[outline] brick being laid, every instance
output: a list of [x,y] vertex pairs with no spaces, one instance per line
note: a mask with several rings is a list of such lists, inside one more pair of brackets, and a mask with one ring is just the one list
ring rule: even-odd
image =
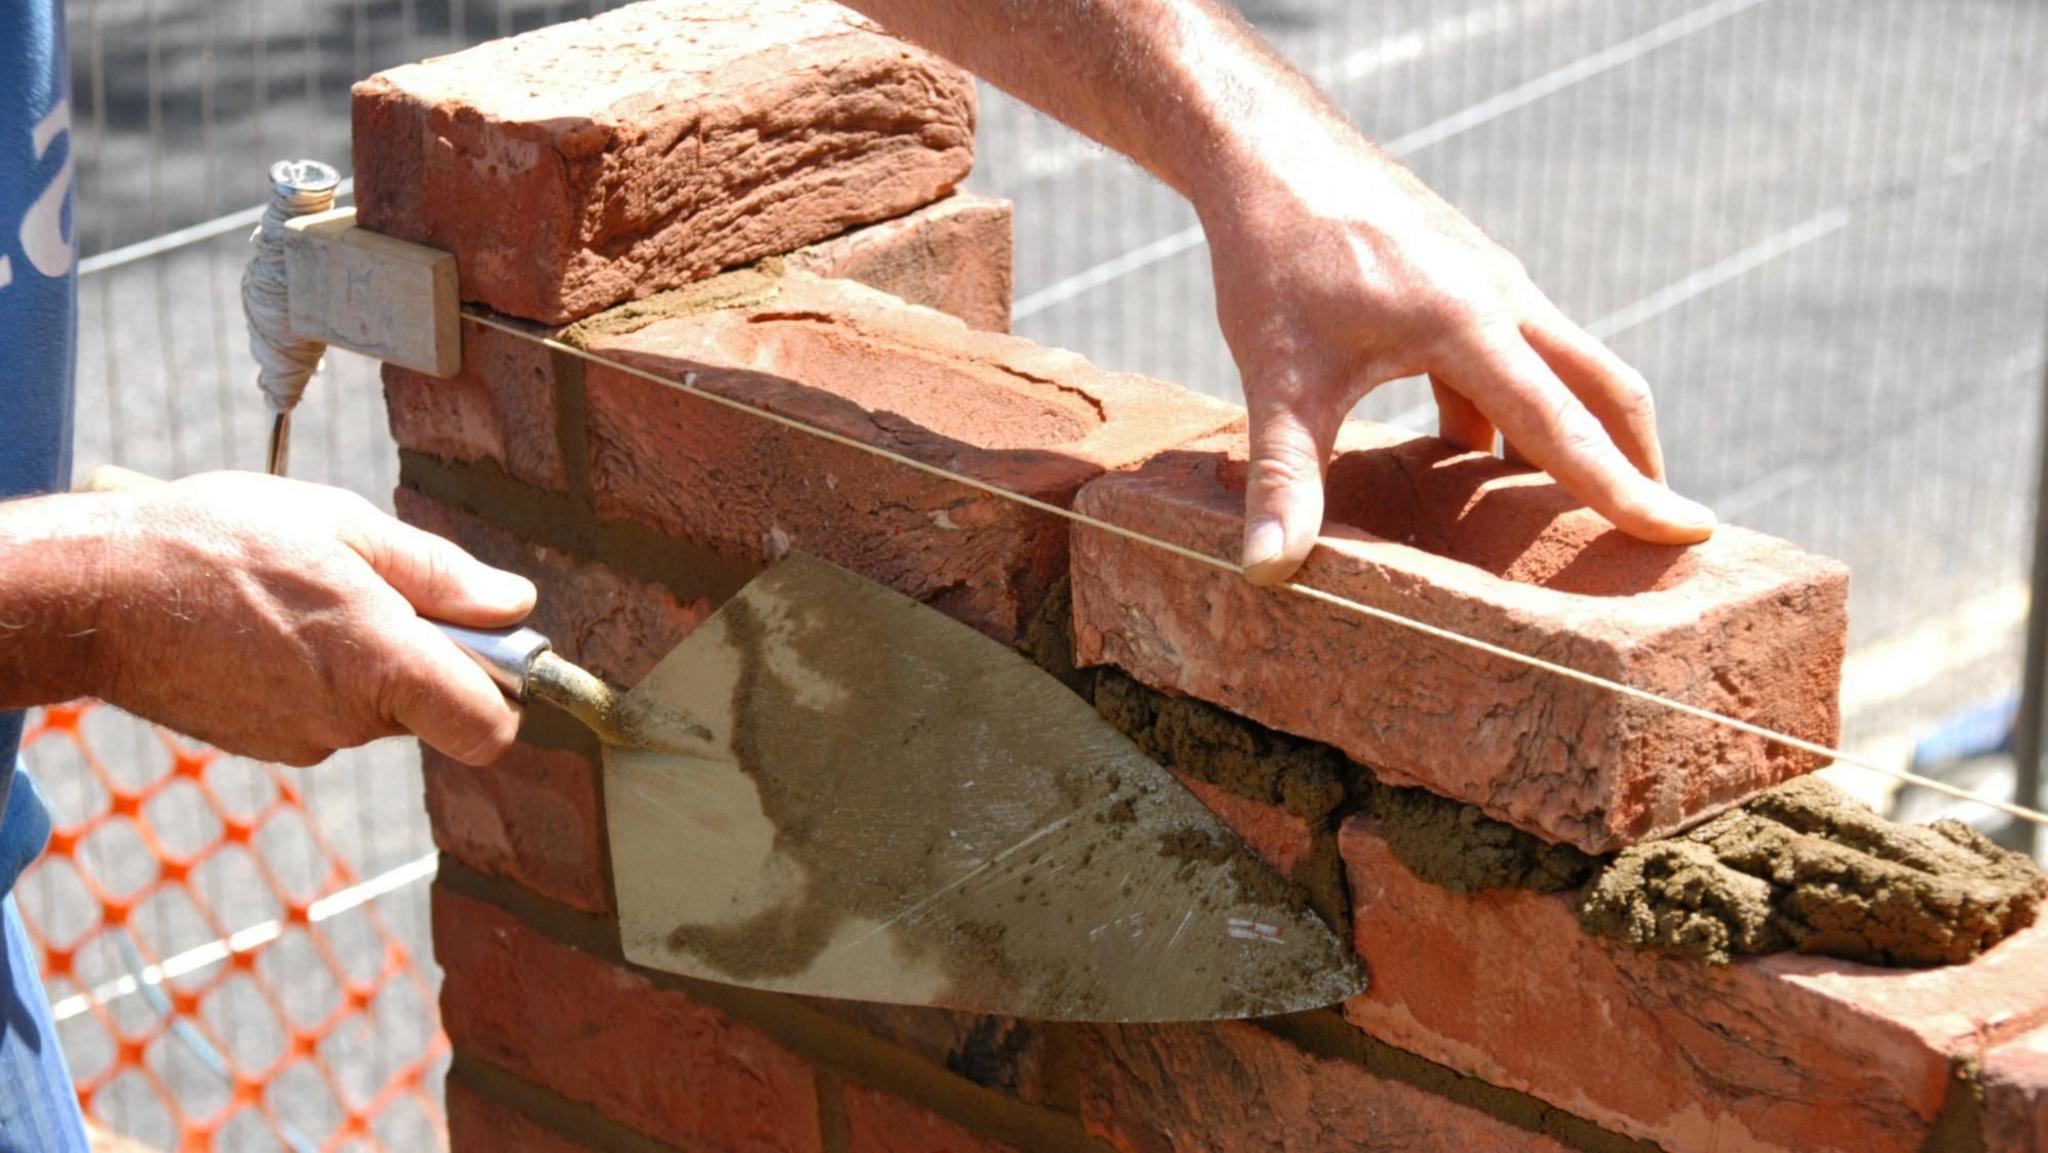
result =
[[969,76],[826,0],[766,0],[737,7],[708,0],[651,0],[377,74],[354,88],[353,122],[359,220],[367,228],[455,253],[464,298],[525,319],[560,324],[715,272],[831,238],[855,225],[889,219],[939,199],[956,186],[971,166],[976,96]]
[[1240,410],[1161,382],[1100,370],[1078,355],[966,325],[851,282],[746,270],[592,319],[568,334],[601,361],[586,368],[588,459],[597,514],[628,518],[743,560],[765,562],[792,548],[810,552],[942,609],[1004,642],[1014,641],[1067,567],[1068,523],[1054,514],[715,403],[689,389],[724,397],[971,480],[1062,507],[1091,479],[1242,422]]
[[[1075,527],[1072,560],[1077,657],[1085,663],[1116,665],[1152,687],[1205,700],[1275,729],[1332,744],[1392,784],[1422,786],[1546,838],[1598,853],[1679,830],[1820,763],[1814,758],[1727,728],[1281,590],[1256,588],[1236,576],[1085,525]],[[1847,569],[1777,540],[1730,526],[1693,548],[1648,545],[1624,536],[1543,476],[1385,427],[1350,423],[1340,439],[1323,538],[1296,581],[1451,631],[1826,744],[1839,732],[1837,694],[1846,636]],[[1091,481],[1076,498],[1077,511],[1221,558],[1235,558],[1242,529],[1244,440],[1225,436],[1165,453],[1141,468]]]

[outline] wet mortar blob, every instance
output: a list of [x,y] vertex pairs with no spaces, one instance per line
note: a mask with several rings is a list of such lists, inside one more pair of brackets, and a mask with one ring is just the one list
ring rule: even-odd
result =
[[1916,967],[1965,963],[2033,921],[2048,890],[2048,878],[2031,859],[1997,846],[1961,822],[1946,819],[1927,826],[1905,826],[1886,820],[1817,778],[1802,778],[1780,786],[1679,836],[1626,849],[1602,866],[1579,901],[1580,920],[1588,932],[1634,945],[1725,962],[1733,955],[1793,950],[1885,965]]

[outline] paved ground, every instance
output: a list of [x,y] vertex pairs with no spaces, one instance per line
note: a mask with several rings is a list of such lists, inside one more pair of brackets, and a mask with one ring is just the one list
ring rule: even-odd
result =
[[[1641,368],[1656,387],[1675,484],[1736,520],[1842,558],[1854,566],[1852,737],[1896,752],[1900,732],[2012,687],[2047,316],[2048,7],[2022,0],[1259,0],[1246,10],[1364,126],[1519,254],[1551,294]],[[257,202],[267,159],[290,151],[346,162],[346,85],[376,68],[587,9],[590,5],[447,0],[69,0],[77,72],[82,242],[99,254]],[[976,187],[1018,202],[1018,331],[1099,360],[1236,398],[1238,379],[1214,326],[1205,252],[1185,204],[1128,166],[993,92],[985,99]],[[239,234],[87,277],[84,296],[79,456],[171,473],[259,463],[264,420],[249,375],[235,290],[244,251]],[[332,835],[367,873],[398,864],[428,847],[410,753],[393,746],[355,755],[305,778]],[[395,477],[373,370],[339,355],[302,416],[297,471],[385,499]],[[1427,427],[1422,391],[1408,381],[1367,399],[1365,414]]]

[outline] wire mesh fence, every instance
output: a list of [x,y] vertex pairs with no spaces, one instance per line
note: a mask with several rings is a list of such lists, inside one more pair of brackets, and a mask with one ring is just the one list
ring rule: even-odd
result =
[[[1673,484],[1736,521],[1848,561],[1854,570],[1846,742],[1875,756],[1902,758],[1917,733],[1956,710],[2015,693],[2048,311],[2048,146],[2048,7],[2025,0],[1252,0],[1241,9],[1370,133],[1522,258],[1541,287],[1644,372],[1656,390]],[[159,474],[261,465],[265,419],[245,346],[236,285],[269,160],[302,154],[349,167],[347,86],[377,69],[615,5],[501,0],[69,0],[81,278],[80,466],[112,461]],[[1017,331],[1098,360],[1235,400],[1241,385],[1215,324],[1206,252],[1192,210],[1138,169],[986,88],[973,188],[1017,202]],[[288,778],[347,876],[389,876],[431,852],[412,751],[387,743]],[[293,470],[387,503],[395,472],[374,365],[336,353],[301,411]],[[333,916],[335,933],[381,906],[393,944],[421,962],[427,995],[414,1022],[336,1045],[336,1061],[386,1070],[435,1051],[424,903],[415,884]],[[221,1128],[218,1148],[276,1148],[286,1125],[316,1146],[344,1143],[329,1091],[284,1087],[255,1123]],[[86,715],[102,762],[162,763],[157,735],[102,709]],[[1426,387],[1411,380],[1369,396],[1360,415],[1432,429]],[[60,797],[88,766],[46,742],[30,763]],[[109,1126],[156,1138],[146,1101],[105,1098],[94,1109]],[[277,917],[254,898],[220,905],[227,933]],[[122,1011],[174,1016],[190,1003],[133,997]],[[179,1092],[206,1093],[207,1076],[203,1061],[180,1074]]]

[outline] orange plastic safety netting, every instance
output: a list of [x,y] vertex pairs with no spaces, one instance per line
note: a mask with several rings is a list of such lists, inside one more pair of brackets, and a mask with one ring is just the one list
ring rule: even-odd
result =
[[[361,879],[314,817],[308,776],[196,746],[105,706],[86,704],[43,709],[30,717],[22,754],[47,800],[56,826],[48,852],[22,877],[15,890],[31,939],[37,945],[59,1032],[87,1115],[103,1127],[178,1153],[229,1150],[423,1150],[447,1145],[438,1092],[449,1049],[439,1028],[426,941],[425,885],[434,861],[418,824],[393,815],[418,801],[370,778],[316,803],[324,819],[354,820],[356,852],[401,850],[409,858]],[[394,842],[392,826],[413,824]]]

